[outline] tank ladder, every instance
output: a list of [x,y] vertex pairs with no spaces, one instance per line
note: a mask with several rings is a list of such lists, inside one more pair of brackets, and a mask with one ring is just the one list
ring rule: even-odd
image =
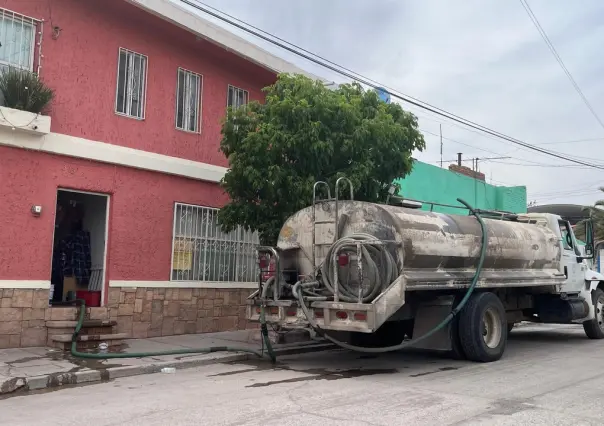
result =
[[[323,247],[333,245],[339,238],[340,227],[339,220],[339,193],[340,185],[343,181],[348,184],[350,192],[350,200],[354,200],[354,194],[352,182],[347,178],[341,177],[337,179],[335,186],[335,198],[331,197],[331,190],[328,183],[324,181],[318,181],[314,184],[313,189],[312,216],[313,225],[312,226],[312,259],[314,274],[317,269],[316,252],[318,246]],[[317,225],[333,225],[333,239],[330,241],[321,240],[317,241]],[[334,215],[322,214],[323,217],[317,219],[316,205],[334,201],[335,208]],[[318,189],[322,186],[326,187],[327,191],[327,198],[318,198]]]

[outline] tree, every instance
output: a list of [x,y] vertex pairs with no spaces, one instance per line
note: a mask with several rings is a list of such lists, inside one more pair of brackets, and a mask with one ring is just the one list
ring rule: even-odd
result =
[[411,171],[413,159],[411,155],[414,150],[422,150],[426,144],[418,128],[416,117],[396,104],[386,104],[372,91],[365,91],[359,84],[343,85],[336,90],[330,90],[321,83],[300,75],[281,74],[275,84],[264,89],[265,103],[251,102],[245,108],[229,109],[222,127],[221,150],[229,160],[230,167],[222,181],[222,186],[230,197],[230,203],[220,210],[218,220],[225,231],[230,231],[240,225],[247,229],[258,230],[262,244],[275,245],[282,223],[295,212],[312,204],[313,183],[318,180],[327,181],[333,189],[337,177],[347,176],[354,186],[355,199],[372,202],[385,201],[389,185],[397,178],[402,178]]

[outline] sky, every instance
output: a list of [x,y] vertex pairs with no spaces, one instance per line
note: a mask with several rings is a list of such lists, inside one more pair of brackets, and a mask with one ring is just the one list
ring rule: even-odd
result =
[[[590,112],[549,50],[519,0],[451,0],[446,2],[434,0],[314,0],[294,1],[272,0],[202,0],[205,4],[216,8],[400,92],[520,140],[561,154],[604,166],[604,129]],[[489,183],[506,186],[522,185],[527,187],[528,201],[539,204],[560,203],[592,204],[604,196],[598,188],[604,185],[604,170],[578,165],[530,150],[465,127],[433,113],[402,103],[402,107],[416,114],[426,141],[426,150],[413,154],[418,160],[440,165],[440,125],[442,129],[445,167],[461,152],[467,166],[472,166],[471,158],[479,158],[479,170],[485,174]],[[528,0],[529,4],[566,66],[598,115],[604,122],[604,2],[600,0],[581,0],[581,7],[564,0]],[[228,28],[235,33],[308,71],[337,83],[347,82],[346,78],[201,13],[203,17]],[[509,157],[489,161],[488,157]]]

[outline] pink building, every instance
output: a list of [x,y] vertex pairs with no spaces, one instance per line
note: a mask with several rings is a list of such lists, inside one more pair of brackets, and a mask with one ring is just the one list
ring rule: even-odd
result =
[[236,106],[262,99],[261,88],[274,82],[277,73],[303,71],[168,0],[0,0],[0,67],[16,66],[36,73],[56,93],[48,116],[0,107],[0,348],[60,344],[75,318],[75,308],[58,305],[74,295],[87,297],[94,308],[89,309],[90,327],[95,320],[97,333],[114,333],[114,339],[245,329],[244,300],[256,285],[254,245],[258,236],[241,230],[227,235],[221,232],[215,221],[216,212],[228,199],[218,186],[228,163],[219,151],[221,120],[228,104]]

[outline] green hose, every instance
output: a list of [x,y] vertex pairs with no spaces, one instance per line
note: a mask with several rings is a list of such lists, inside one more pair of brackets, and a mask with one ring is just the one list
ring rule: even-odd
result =
[[[86,308],[84,300],[78,299],[80,303],[80,311],[78,321],[72,336],[70,353],[73,357],[88,359],[109,359],[132,358],[137,358],[154,356],[210,353],[217,352],[244,352],[253,354],[261,358],[264,356],[264,352],[242,347],[218,346],[203,348],[191,348],[152,352],[126,353],[93,353],[81,352],[77,350],[77,339],[81,330],[84,321]],[[264,314],[264,307],[261,307],[261,315],[260,320],[263,343],[263,347],[266,345],[267,352],[272,362],[276,363],[276,356],[274,352],[268,335],[268,331]]]
[[318,326],[309,312],[304,302],[301,283],[297,283],[292,290],[297,299],[310,325],[321,335],[333,343],[345,349],[359,352],[374,353],[381,353],[395,351],[410,347],[431,336],[449,324],[465,305],[474,291],[480,276],[484,261],[488,244],[488,236],[485,224],[478,211],[474,210],[466,201],[458,198],[457,201],[464,205],[479,222],[482,234],[481,248],[478,262],[474,276],[468,289],[460,303],[452,310],[447,317],[432,329],[418,338],[403,342],[397,345],[378,348],[369,348],[352,345],[338,340],[328,335]]

